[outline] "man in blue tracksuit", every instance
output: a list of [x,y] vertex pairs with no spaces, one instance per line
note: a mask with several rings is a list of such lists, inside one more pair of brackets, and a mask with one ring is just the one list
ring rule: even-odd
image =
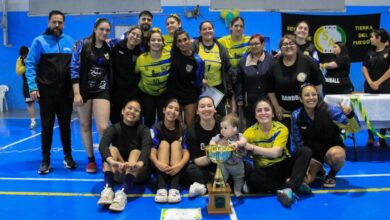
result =
[[72,91],[72,86],[69,73],[70,69],[70,63],[72,55],[73,39],[69,36],[62,33],[64,25],[65,17],[61,11],[54,10],[50,12],[49,16],[48,27],[44,33],[33,40],[26,62],[26,75],[29,87],[30,97],[34,100],[39,100],[42,131],[41,139],[42,145],[42,162],[38,171],[39,174],[46,174],[50,172],[50,154],[55,116],[57,117],[60,129],[60,135],[64,153],[64,164],[66,168],[73,169],[77,166],[72,157],[71,152],[71,137],[70,122],[72,111],[73,96]]

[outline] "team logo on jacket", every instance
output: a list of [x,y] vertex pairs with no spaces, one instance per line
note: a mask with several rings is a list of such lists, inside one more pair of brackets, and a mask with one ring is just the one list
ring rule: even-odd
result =
[[385,53],[384,56],[385,60],[388,56],[388,53]]
[[186,70],[187,72],[191,72],[193,68],[193,66],[189,64],[186,65]]
[[105,53],[104,56],[108,61],[110,58],[110,57],[109,53]]
[[297,80],[300,82],[305,82],[307,78],[307,74],[303,72],[299,73],[297,76]]

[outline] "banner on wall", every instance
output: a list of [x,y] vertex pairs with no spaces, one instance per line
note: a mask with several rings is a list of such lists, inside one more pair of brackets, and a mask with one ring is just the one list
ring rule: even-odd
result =
[[373,30],[379,28],[380,20],[380,14],[357,15],[339,16],[305,15],[282,13],[282,34],[292,33],[293,34],[296,24],[301,21],[305,21],[309,23],[310,29],[308,41],[312,41],[315,46],[317,51],[319,52],[320,60],[324,60],[327,56],[333,52],[332,45],[336,42],[343,42],[347,46],[352,62],[358,62],[363,60],[367,52],[371,48],[370,39],[370,35]]

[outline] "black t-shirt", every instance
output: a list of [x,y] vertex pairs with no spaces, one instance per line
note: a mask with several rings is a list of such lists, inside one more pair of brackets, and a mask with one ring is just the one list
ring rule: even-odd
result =
[[151,139],[150,130],[145,126],[141,124],[137,123],[133,126],[127,126],[122,121],[113,125],[107,129],[105,131],[99,145],[99,149],[101,156],[105,160],[112,155],[109,150],[110,144],[118,149],[120,153],[124,160],[128,160],[127,159],[129,155],[132,150],[137,149],[141,151],[141,154],[138,161],[142,161],[146,163],[148,159],[150,154],[150,150],[152,143]]
[[87,79],[87,89],[88,93],[95,93],[103,91],[108,89],[109,87],[108,76],[110,65],[110,53],[109,48],[104,46],[100,48],[96,48],[95,46],[92,46],[92,51],[91,56],[88,57],[89,59],[90,66],[89,67]]
[[182,134],[183,129],[181,128],[180,123],[179,121],[176,121],[176,129],[172,130],[170,130],[164,125],[163,121],[160,121],[153,125],[151,129],[152,133],[152,141],[153,147],[157,149],[162,141],[166,141],[170,144],[177,140],[180,141]]
[[[365,66],[368,70],[369,75],[373,81],[379,80],[378,79],[382,76],[383,76],[386,71],[390,68],[390,46],[387,46],[383,51],[377,52],[374,50],[370,50],[367,54],[363,62],[363,66]],[[388,78],[381,86],[385,84],[390,87],[390,81]]]
[[183,139],[183,147],[187,148],[189,150],[190,156],[190,161],[193,161],[195,159],[206,155],[206,153],[204,149],[205,146],[209,145],[211,138],[220,133],[220,121],[216,119],[215,125],[213,129],[209,131],[202,128],[199,121],[197,121],[190,126],[185,133]]
[[324,94],[338,94],[351,93],[353,90],[353,86],[351,81],[349,77],[350,71],[350,64],[351,62],[349,57],[347,56],[335,57],[337,56],[332,56],[325,62],[332,62],[334,61],[337,65],[338,67],[334,69],[327,69],[326,76],[325,74],[324,90]]
[[128,49],[126,43],[127,43],[127,39],[121,41],[113,47],[112,52],[112,58],[113,80],[112,85],[115,90],[127,89],[131,90],[132,89],[137,88],[138,83],[139,79],[138,78],[138,74],[135,74],[135,66],[137,58],[141,54],[141,50],[139,46],[136,46],[133,50]]
[[313,58],[313,56],[314,56],[316,52],[314,44],[310,42],[306,42],[305,44],[299,45],[298,46],[298,47],[300,51],[303,55],[306,55]]
[[171,62],[170,75],[168,83],[168,93],[179,99],[188,99],[197,100],[201,92],[201,86],[196,83],[201,80],[197,74],[197,63],[194,57],[194,55],[188,56],[183,55],[183,54],[179,52],[171,57]]
[[271,93],[275,93],[277,99],[281,107],[288,111],[292,111],[296,109],[301,106],[298,95],[301,85],[305,83],[310,83],[316,86],[323,84],[324,78],[317,64],[311,58],[298,53],[296,63],[288,67],[283,64],[283,57],[277,60],[275,60],[266,76],[265,80],[266,80],[265,84],[267,91]]

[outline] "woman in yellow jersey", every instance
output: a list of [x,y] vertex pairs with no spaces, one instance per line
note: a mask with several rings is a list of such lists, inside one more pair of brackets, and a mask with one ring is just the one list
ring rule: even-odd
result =
[[165,43],[164,49],[168,51],[171,51],[175,31],[181,29],[182,27],[182,25],[180,17],[176,14],[170,14],[167,18],[165,24],[166,24],[166,28],[168,32],[168,34],[166,35],[164,35],[164,39]]
[[218,114],[222,115],[226,115],[225,106],[225,100],[230,98],[232,95],[232,88],[231,84],[228,79],[228,73],[230,66],[229,57],[225,48],[215,39],[214,34],[214,28],[213,24],[209,21],[203,21],[199,27],[200,34],[199,38],[194,41],[195,46],[198,54],[205,62],[205,78],[204,82],[207,86],[214,87],[220,91],[225,95],[223,100],[219,104],[217,107]]
[[255,115],[257,122],[246,130],[243,135],[247,140],[246,149],[252,152],[254,163],[254,169],[247,177],[247,184],[244,188],[244,191],[259,192],[266,192],[277,193],[277,199],[285,206],[289,206],[293,203],[295,196],[294,192],[302,194],[310,194],[311,190],[309,186],[303,182],[307,170],[309,165],[312,153],[310,149],[306,147],[300,148],[291,156],[286,146],[289,132],[286,126],[279,122],[273,121],[274,111],[270,101],[266,99],[261,99],[256,104],[255,111]]
[[164,39],[160,30],[158,29],[153,29],[147,38],[148,50],[137,58],[135,71],[140,74],[140,81],[138,85],[141,92],[141,95],[144,120],[144,124],[150,127],[155,122],[156,112],[160,121],[163,117],[162,108],[165,102],[165,95],[167,88],[167,84],[170,73],[170,53],[164,50],[163,51],[164,43]]
[[[243,33],[244,31],[244,27],[245,23],[242,17],[238,16],[233,19],[230,24],[230,34],[220,38],[218,41],[221,45],[225,47],[228,53],[231,66],[228,76],[230,81],[232,82],[233,88],[236,82],[237,72],[239,62],[242,57],[249,52],[249,36],[245,36]],[[236,103],[233,95],[233,98],[231,102],[232,112],[236,112]]]

